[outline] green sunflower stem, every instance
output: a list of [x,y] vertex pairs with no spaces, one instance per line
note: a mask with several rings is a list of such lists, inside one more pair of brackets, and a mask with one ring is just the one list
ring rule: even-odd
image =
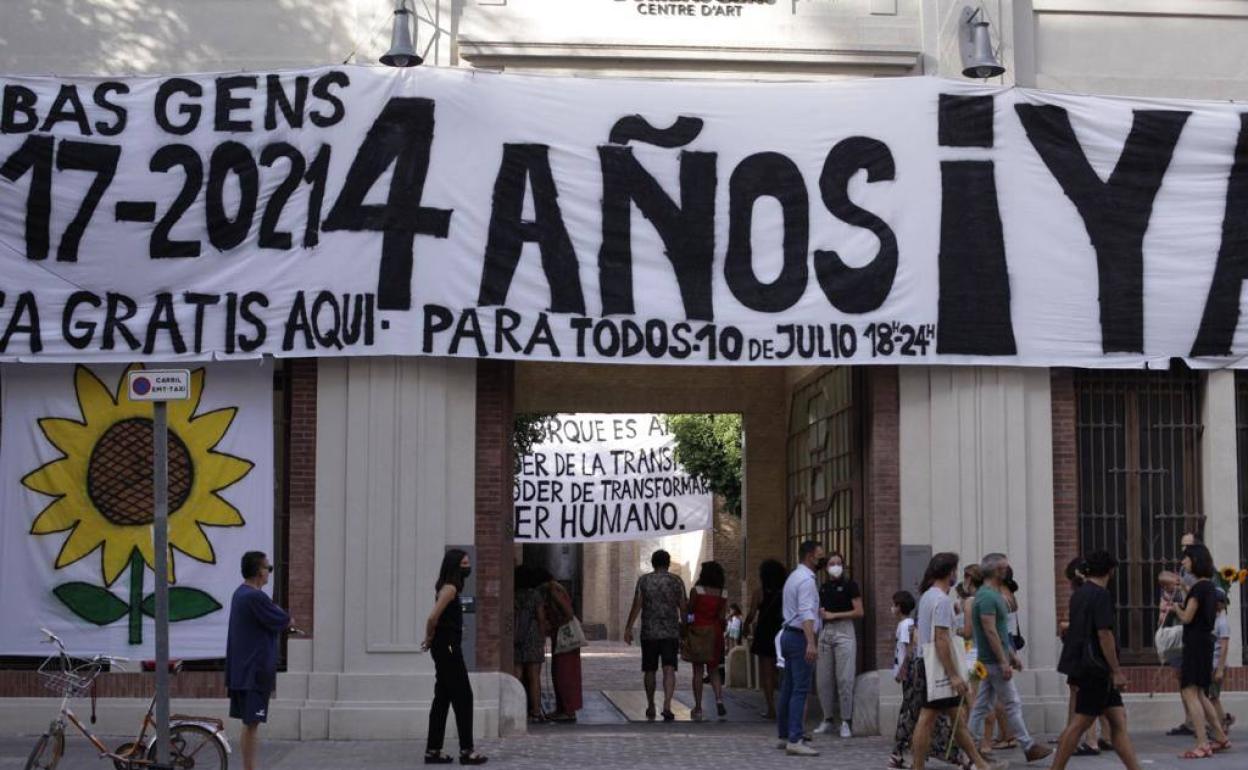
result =
[[142,644],[142,633],[143,615],[142,611],[143,593],[143,585],[145,574],[145,564],[140,552],[137,548],[132,551],[130,558],[130,583],[128,616],[129,624],[129,644],[134,645]]

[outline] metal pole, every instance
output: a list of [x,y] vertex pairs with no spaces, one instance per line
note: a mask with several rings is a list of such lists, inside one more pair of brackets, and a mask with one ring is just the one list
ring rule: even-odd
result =
[[170,758],[169,693],[168,550],[168,465],[167,410],[165,401],[153,402],[154,411],[153,430],[154,513],[153,528],[155,587],[155,658],[156,690],[155,713],[157,736],[156,764],[168,766]]

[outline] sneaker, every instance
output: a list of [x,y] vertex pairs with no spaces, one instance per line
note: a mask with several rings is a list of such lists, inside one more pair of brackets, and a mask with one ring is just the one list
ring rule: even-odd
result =
[[1035,762],[1052,754],[1054,750],[1050,747],[1039,744],[1033,744],[1031,748],[1024,750],[1024,756],[1027,763]]
[[817,735],[827,734],[833,731],[833,724],[831,720],[826,720],[821,722],[819,726],[812,732]]
[[786,754],[792,756],[818,756],[819,752],[805,742],[788,743],[785,748]]
[[841,739],[848,739],[853,737],[852,726],[847,722],[842,722],[839,733]]

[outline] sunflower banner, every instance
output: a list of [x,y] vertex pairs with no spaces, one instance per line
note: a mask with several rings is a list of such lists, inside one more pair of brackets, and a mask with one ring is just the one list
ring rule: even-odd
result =
[[[128,400],[124,366],[21,365],[0,367],[3,413],[0,429],[0,601],[7,610],[0,628],[0,654],[46,655],[39,628],[47,626],[79,654],[105,653],[135,658],[153,656],[154,597],[152,403]],[[247,549],[272,553],[274,504],[272,366],[261,362],[208,363],[192,369],[191,399],[168,405],[170,648],[172,657],[196,659],[224,657],[230,596],[240,581],[239,560]]]

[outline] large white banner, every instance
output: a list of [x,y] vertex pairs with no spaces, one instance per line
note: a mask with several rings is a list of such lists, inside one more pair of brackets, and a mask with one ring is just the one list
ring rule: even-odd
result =
[[[81,366],[3,366],[3,422],[0,430],[0,602],[5,608],[5,622],[0,624],[0,654],[48,655],[39,627],[53,629],[80,655],[107,653],[140,660],[154,656],[152,506],[152,404],[127,398],[123,365]],[[272,366],[258,362],[214,363],[193,370],[191,400],[169,403],[170,654],[179,658],[223,658],[231,594],[241,582],[240,559],[247,550],[273,551],[273,463]]]
[[543,425],[543,439],[527,454],[519,458],[513,486],[514,537],[517,542],[549,543],[596,542],[648,539],[709,529],[713,526],[713,495],[703,481],[688,474],[674,458],[675,443],[662,415],[571,413],[555,415]]
[[316,70],[141,78],[0,77],[0,360],[162,360],[261,356],[417,355],[667,364],[931,363],[1106,367],[1166,366],[1176,356],[1200,367],[1241,366],[1248,348],[1239,298],[1248,267],[1248,107],[1232,103],[1094,97],[921,78],[869,79],[831,83],[673,82],[521,76],[460,70],[339,67]]

